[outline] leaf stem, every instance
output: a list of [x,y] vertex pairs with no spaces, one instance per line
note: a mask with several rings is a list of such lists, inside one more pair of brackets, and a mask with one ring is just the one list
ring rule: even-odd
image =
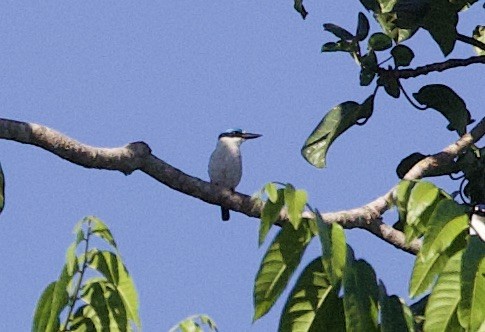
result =
[[420,106],[415,103],[414,102],[407,93],[406,91],[401,84],[399,80],[397,81],[400,89],[403,93],[405,97],[412,106],[419,110],[425,111],[423,110],[425,110],[429,107],[425,106]]
[[485,51],[485,43],[482,42],[474,38],[457,33],[456,39],[464,43],[472,45]]
[[88,227],[86,237],[84,240],[85,241],[84,254],[84,260],[81,268],[79,272],[79,276],[75,290],[71,297],[74,299],[69,306],[69,310],[66,317],[66,322],[65,320],[63,331],[69,331],[67,327],[71,319],[70,318],[72,314],[77,300],[81,299],[78,295],[81,287],[83,277],[88,265],[87,261],[87,257],[89,245],[89,238],[92,233],[91,228],[91,220],[88,219]]

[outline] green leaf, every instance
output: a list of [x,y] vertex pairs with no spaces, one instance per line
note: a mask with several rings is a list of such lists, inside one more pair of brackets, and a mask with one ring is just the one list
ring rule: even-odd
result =
[[[477,25],[475,29],[473,31],[473,38],[484,43],[485,43],[485,26]],[[482,56],[485,55],[485,50],[475,46],[474,49],[477,54],[478,55]]]
[[304,268],[289,296],[280,318],[278,332],[311,331],[345,331],[345,319],[342,300],[338,296],[336,289],[329,283],[328,274],[324,269],[320,258],[316,258]]
[[399,98],[400,94],[400,87],[399,82],[397,78],[391,75],[387,75],[383,76],[382,75],[378,77],[377,83],[379,86],[383,86],[387,94],[394,98]]
[[471,236],[467,247],[463,255],[461,269],[461,300],[458,309],[458,317],[461,324],[466,330],[473,331],[480,331],[485,329],[485,243],[477,236]]
[[121,298],[126,309],[128,318],[134,321],[134,323],[140,328],[140,322],[138,310],[139,306],[138,297],[134,283],[122,261],[120,256],[108,251],[99,251],[95,249],[90,251],[92,255],[92,259],[89,264],[90,267],[98,271],[106,277],[107,281],[113,284],[116,288],[121,297]]
[[66,270],[69,276],[73,276],[73,274],[77,271],[78,267],[78,263],[76,255],[76,249],[77,245],[74,241],[68,248],[66,252]]
[[407,243],[422,235],[426,230],[427,225],[432,213],[435,209],[438,203],[441,198],[439,189],[432,183],[425,181],[420,181],[412,188],[407,205],[407,214],[406,223],[404,229]]
[[378,290],[375,273],[371,266],[364,260],[354,260],[353,255],[350,250],[347,256],[347,260],[345,272],[343,279],[344,295],[343,299],[346,319],[346,330],[350,332],[353,331],[378,331]]
[[424,331],[436,332],[447,331],[461,331],[456,314],[457,309],[460,298],[460,278],[461,260],[463,251],[459,251],[452,256],[448,261],[445,267],[440,275],[428,301],[425,314],[426,318],[424,325]]
[[277,189],[277,199],[274,203],[269,200],[264,205],[261,215],[261,221],[259,231],[258,243],[260,247],[263,243],[268,233],[274,222],[278,219],[280,212],[284,205],[284,189]]
[[399,220],[404,223],[407,219],[407,206],[411,192],[416,183],[415,181],[403,180],[398,185],[396,189],[396,204],[399,216]]
[[375,12],[380,12],[380,6],[377,0],[360,0],[361,3],[367,10]]
[[329,23],[323,24],[323,26],[326,31],[328,31],[336,36],[342,40],[352,40],[354,37],[350,32],[343,28],[337,25]]
[[316,167],[321,168],[325,167],[326,163],[326,155],[329,148],[335,139],[348,129],[357,123],[362,119],[367,119],[372,115],[373,109],[374,95],[370,95],[361,105],[353,101],[348,101],[338,105],[329,111],[309,136],[301,150],[303,157],[311,164]]
[[435,41],[439,46],[445,57],[453,50],[456,40],[457,33],[456,26],[458,22],[458,15],[454,6],[447,0],[434,0],[430,2],[430,8],[423,20],[423,28],[427,30]]
[[[33,332],[50,332],[47,329],[47,325],[49,321],[52,303],[54,291],[56,286],[56,282],[51,282],[45,289],[42,294],[37,304],[35,311],[32,329]],[[52,327],[50,331],[57,331],[59,326],[59,322],[57,319],[57,324]]]
[[331,225],[325,223],[322,218],[318,210],[315,211],[315,212],[323,254],[322,257],[323,264],[333,287],[339,290],[345,266],[347,250],[345,235],[343,227],[335,223]]
[[376,75],[378,67],[377,60],[375,53],[372,49],[368,54],[362,56],[360,62],[361,62],[360,83],[361,86],[367,86],[372,82]]
[[307,200],[307,195],[306,191],[302,190],[296,190],[291,184],[287,184],[284,190],[284,197],[285,203],[288,209],[288,214],[289,220],[295,229],[299,228],[302,218],[301,214],[306,204]]
[[386,34],[382,33],[378,32],[380,33],[375,33],[370,36],[368,43],[368,48],[369,50],[382,51],[388,49],[392,47],[392,39],[388,36]]
[[464,231],[468,226],[468,219],[463,208],[453,201],[448,199],[445,199],[439,202],[431,216],[424,239],[422,248],[416,258],[410,284],[410,297],[414,297],[426,291],[433,283],[436,277],[441,271],[451,256],[465,247],[466,232]]
[[93,216],[91,216],[84,218],[85,222],[86,223],[91,223],[92,234],[97,236],[101,238],[115,248],[117,248],[116,244],[112,235],[109,229],[105,223],[104,223],[99,219]]
[[323,45],[321,49],[321,52],[335,52],[339,51],[346,52],[355,52],[356,48],[355,44],[351,42],[345,41],[339,41],[337,42],[328,42]]
[[269,199],[272,203],[276,203],[276,202],[278,199],[278,193],[277,188],[275,184],[271,182],[270,182],[265,185],[264,189]]
[[388,296],[384,284],[380,280],[379,287],[379,301],[381,309],[381,316],[380,323],[381,321],[380,331],[385,332],[401,332],[414,331],[414,322],[413,315],[409,307],[404,302],[402,299],[394,295]]
[[404,45],[397,45],[391,50],[391,54],[394,60],[394,61],[396,68],[402,66],[409,66],[411,62],[414,57],[414,53],[411,48],[408,47]]
[[359,12],[358,17],[358,23],[356,31],[356,36],[358,41],[363,41],[368,35],[370,27],[369,22],[365,15],[361,12]]
[[5,205],[5,179],[4,175],[3,170],[0,163],[0,214],[3,210]]
[[110,320],[110,315],[105,297],[105,292],[103,288],[100,283],[101,281],[97,280],[93,282],[88,281],[83,288],[83,293],[82,298],[84,302],[88,304],[84,312],[85,316],[90,318],[96,328],[96,331],[105,331],[109,332],[111,327],[117,327],[117,330],[122,331],[126,330],[126,324],[123,326],[116,326],[116,322]]
[[414,98],[421,104],[429,108],[433,108],[443,115],[450,123],[447,127],[448,130],[452,131],[456,130],[459,135],[462,135],[466,133],[466,126],[473,122],[469,111],[467,110],[466,105],[462,98],[457,95],[452,89],[445,85],[439,84],[433,84],[422,87],[418,92],[413,94]]
[[299,264],[304,253],[312,237],[312,235],[306,224],[302,224],[296,231],[290,224],[286,223],[275,238],[265,254],[262,261],[255,280],[254,291],[254,305],[255,309],[253,321],[257,320],[268,312],[286,287],[291,276]]
[[44,332],[57,331],[59,327],[59,316],[63,309],[67,306],[68,300],[67,286],[71,279],[67,272],[67,268],[64,266],[58,281],[52,283],[47,286],[37,304],[34,316],[33,331],[40,331]]
[[94,321],[95,315],[92,308],[87,305],[85,305],[78,308],[72,317],[69,331],[78,332],[97,331],[97,329]]
[[[385,33],[397,43],[403,42],[413,36],[416,31],[420,28],[418,23],[411,25],[407,28],[401,27],[403,26],[398,26],[397,14],[394,12],[383,12],[375,15],[376,18]],[[393,3],[393,1],[389,1],[389,3]]]
[[[182,321],[178,323],[169,330],[169,332],[184,331],[196,332],[197,331],[203,332],[201,325],[205,324],[209,327],[210,331],[218,331],[216,324],[213,319],[206,315],[200,314],[202,315],[195,315],[188,317]],[[200,320],[201,324],[197,323],[196,320]]]
[[294,9],[298,12],[299,12],[303,19],[305,19],[308,13],[303,5],[303,0],[294,0]]

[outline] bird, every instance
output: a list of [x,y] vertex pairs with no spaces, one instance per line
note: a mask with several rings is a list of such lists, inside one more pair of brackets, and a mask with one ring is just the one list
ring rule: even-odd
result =
[[[219,135],[216,147],[210,157],[208,171],[211,183],[229,190],[234,191],[241,179],[242,175],[242,162],[240,148],[241,144],[246,140],[253,139],[263,136],[259,134],[249,133],[238,128],[235,129],[229,129]],[[223,221],[226,221],[230,219],[229,209],[221,207],[221,216]]]

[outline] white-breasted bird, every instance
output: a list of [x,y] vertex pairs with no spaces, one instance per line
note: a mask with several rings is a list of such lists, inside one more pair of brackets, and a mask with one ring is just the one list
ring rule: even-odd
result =
[[[234,190],[241,180],[242,174],[242,164],[240,146],[245,140],[257,138],[263,135],[258,134],[248,133],[240,129],[229,129],[219,135],[217,144],[215,149],[211,155],[209,163],[208,171],[211,182],[217,185],[230,190]],[[231,217],[228,209],[221,207],[222,215],[222,220],[227,221]]]

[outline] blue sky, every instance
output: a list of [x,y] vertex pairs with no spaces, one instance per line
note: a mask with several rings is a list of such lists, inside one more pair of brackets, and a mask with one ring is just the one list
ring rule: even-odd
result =
[[[325,212],[358,207],[383,194],[397,182],[395,167],[402,158],[413,152],[435,153],[456,139],[456,134],[446,130],[446,120],[431,110],[423,112],[413,109],[403,100],[395,100],[381,93],[377,98],[374,115],[364,127],[352,128],[330,148],[327,169],[319,170],[306,163],[299,152],[304,141],[328,109],[345,100],[363,101],[374,89],[358,87],[358,68],[348,56],[320,53],[321,44],[335,39],[323,30],[322,23],[333,22],[354,31],[358,12],[364,10],[358,1],[334,2],[306,1],[309,16],[304,22],[293,9],[292,1],[248,1],[224,2],[177,1],[153,2],[3,2],[0,6],[0,98],[2,117],[43,124],[93,146],[114,147],[141,140],[149,144],[156,156],[189,174],[208,180],[207,163],[220,131],[238,126],[265,136],[244,144],[244,176],[237,190],[250,195],[269,181],[289,182],[308,191],[311,204]],[[139,291],[141,320],[145,331],[164,331],[186,316],[196,313],[208,313],[218,324],[221,331],[275,331],[284,301],[280,300],[269,314],[252,325],[252,283],[265,250],[257,247],[258,220],[233,212],[230,222],[221,223],[219,208],[171,190],[138,171],[127,177],[118,172],[91,170],[76,166],[38,148],[0,140],[2,165],[6,176],[6,207],[0,218],[0,260],[4,266],[0,275],[0,331],[28,331],[35,305],[42,289],[59,275],[66,249],[73,239],[72,228],[85,215],[96,215],[110,226]],[[368,259],[391,293],[406,296],[413,258],[359,229],[345,232],[358,257]],[[477,87],[483,86],[483,71],[474,66],[403,82],[408,92],[416,92],[423,85],[433,83],[449,84],[464,98],[473,117],[482,118],[485,98]],[[443,59],[438,47],[423,30],[406,45],[417,48],[413,66]],[[483,9],[479,6],[462,14],[459,31],[468,35],[483,16]],[[474,54],[469,46],[458,44],[451,57],[467,57]],[[320,249],[315,241],[303,259],[307,263],[319,254]],[[436,182],[451,191],[458,185],[445,179]],[[394,223],[396,213],[388,213],[385,222]]]

